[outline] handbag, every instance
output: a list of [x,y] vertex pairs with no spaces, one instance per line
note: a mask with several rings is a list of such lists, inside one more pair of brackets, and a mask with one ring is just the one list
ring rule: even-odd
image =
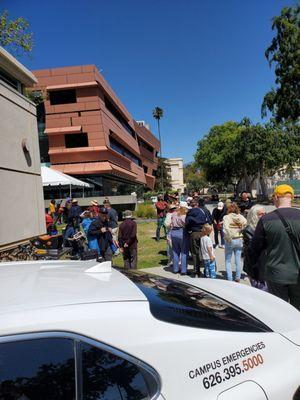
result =
[[285,230],[289,237],[298,255],[300,259],[300,247],[298,238],[295,235],[292,229],[292,228],[286,220],[279,211],[280,210],[275,210],[276,215],[277,214],[281,221],[285,229]]

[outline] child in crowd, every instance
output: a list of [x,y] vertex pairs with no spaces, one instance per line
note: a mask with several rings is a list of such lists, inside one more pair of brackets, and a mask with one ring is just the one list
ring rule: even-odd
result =
[[207,224],[205,224],[202,229],[201,242],[201,253],[204,264],[204,269],[205,277],[215,279],[216,277],[216,268],[215,255],[213,245],[213,243],[210,237],[212,230],[213,229],[211,225]]

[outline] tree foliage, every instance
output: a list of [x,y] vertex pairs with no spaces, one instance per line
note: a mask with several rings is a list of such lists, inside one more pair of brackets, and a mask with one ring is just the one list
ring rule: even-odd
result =
[[253,125],[248,118],[244,118],[240,123],[231,121],[227,122],[222,125],[212,127],[210,131],[203,139],[198,142],[198,148],[195,157],[195,161],[197,166],[203,169],[208,180],[212,183],[222,182],[226,185],[237,182],[243,179],[245,183],[245,189],[250,191],[254,179],[260,178],[262,190],[265,195],[266,189],[264,186],[264,181],[266,177],[274,174],[276,170],[284,166],[291,166],[299,161],[300,152],[299,133],[299,128],[294,126],[277,125],[272,122],[264,125],[257,124]]
[[8,15],[8,11],[6,10],[0,14],[0,45],[8,50],[14,54],[18,54],[20,50],[26,53],[30,53],[33,48],[33,34],[30,32],[28,32],[29,24],[27,20],[22,17],[19,17],[13,20],[9,20]]
[[192,163],[186,166],[185,166],[183,171],[184,175],[184,181],[186,185],[188,191],[199,191],[206,187],[207,187],[208,184],[204,172],[198,169],[195,163]]
[[158,166],[156,176],[155,184],[155,188],[153,188],[157,191],[161,191],[170,190],[172,186],[171,185],[171,180],[166,166],[164,162],[167,159],[165,158],[158,157]]
[[277,31],[277,33],[268,49],[266,50],[265,55],[270,65],[275,64],[276,88],[272,88],[264,97],[262,107],[262,116],[266,116],[268,110],[272,113],[277,122],[288,121],[298,121],[300,116],[300,52],[299,48],[300,44],[300,5],[293,7],[286,7],[282,9],[280,16],[273,18],[272,29]]
[[198,142],[198,148],[195,157],[195,163],[197,167],[203,169],[206,177],[209,182],[218,182],[222,181],[226,184],[230,183],[240,175],[240,168],[239,150],[237,147],[238,139],[241,129],[238,123],[230,121],[223,124],[224,125],[213,126],[208,134],[203,139]]
[[160,120],[163,116],[163,109],[159,107],[155,107],[155,108],[152,113],[153,117],[157,120]]

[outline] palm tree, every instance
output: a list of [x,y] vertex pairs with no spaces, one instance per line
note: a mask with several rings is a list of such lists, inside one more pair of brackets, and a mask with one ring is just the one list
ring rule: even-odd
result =
[[[157,120],[158,128],[159,139],[160,145],[160,154],[161,162],[163,162],[162,157],[162,148],[161,139],[160,124],[160,120],[163,116],[163,109],[162,109],[159,107],[155,107],[155,108],[152,113],[153,117]],[[163,167],[161,170],[161,188],[163,191]]]

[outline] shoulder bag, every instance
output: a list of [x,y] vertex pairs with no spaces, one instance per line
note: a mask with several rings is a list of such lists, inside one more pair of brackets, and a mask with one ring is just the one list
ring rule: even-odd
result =
[[277,214],[281,221],[285,229],[285,230],[289,237],[298,255],[300,259],[300,247],[299,242],[292,229],[292,228],[286,220],[279,211],[280,210],[275,210],[276,215]]

